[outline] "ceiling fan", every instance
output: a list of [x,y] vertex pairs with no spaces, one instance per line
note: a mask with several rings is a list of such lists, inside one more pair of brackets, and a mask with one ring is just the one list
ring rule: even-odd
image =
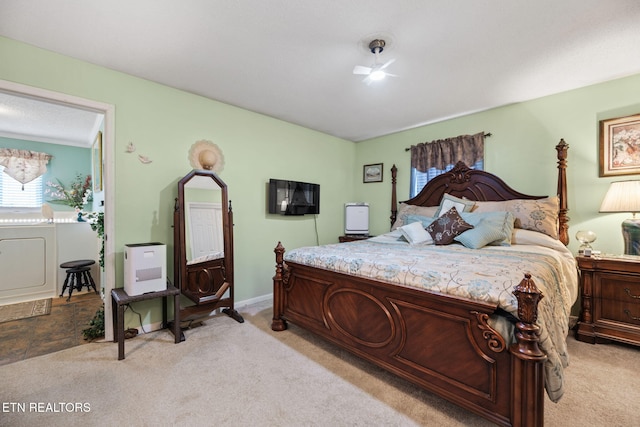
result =
[[397,75],[386,72],[385,69],[395,61],[395,59],[391,59],[381,65],[379,56],[386,44],[384,40],[380,39],[375,39],[369,43],[369,48],[375,56],[375,63],[370,67],[356,65],[353,70],[353,74],[360,75],[367,75],[363,81],[369,85],[374,81],[378,81],[384,79],[386,76],[397,77]]

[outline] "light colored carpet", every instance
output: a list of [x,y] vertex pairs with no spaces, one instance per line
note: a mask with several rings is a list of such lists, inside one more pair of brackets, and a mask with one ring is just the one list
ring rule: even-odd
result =
[[[247,321],[242,325],[222,314],[207,321],[204,326],[185,331],[186,341],[176,345],[170,332],[160,331],[138,336],[125,342],[126,360],[118,361],[116,343],[93,343],[0,367],[2,411],[0,421],[1,426],[87,426],[127,425],[132,426],[201,426],[224,425],[251,426],[489,426],[488,422],[383,371],[293,326],[287,331],[276,333],[269,329],[272,312],[269,306],[262,304],[239,309]],[[637,363],[638,349],[621,345],[589,345],[568,338],[573,363],[567,370],[567,395],[557,404],[546,402],[545,421],[547,426],[625,426],[638,424],[635,406],[639,400]]]
[[0,306],[0,323],[37,316],[46,315],[50,313],[52,300],[50,298],[46,299],[25,302]]

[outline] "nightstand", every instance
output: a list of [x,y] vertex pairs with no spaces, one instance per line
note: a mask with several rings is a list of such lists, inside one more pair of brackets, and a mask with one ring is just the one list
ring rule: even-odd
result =
[[360,240],[364,240],[375,236],[367,235],[341,235],[343,236],[339,236],[339,242],[341,243],[355,241]]
[[618,256],[576,257],[580,273],[580,287],[582,307],[576,333],[577,340],[594,344],[613,340],[635,345],[640,345],[640,256]]

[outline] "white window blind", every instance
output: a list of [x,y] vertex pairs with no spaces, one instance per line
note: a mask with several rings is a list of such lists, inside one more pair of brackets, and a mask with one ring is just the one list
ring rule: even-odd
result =
[[[420,172],[415,168],[411,168],[410,185],[410,198],[412,198],[419,194],[420,192],[427,183],[429,181],[439,175],[453,169],[454,165],[450,164],[443,170],[432,168],[425,172]],[[483,160],[479,160],[479,161],[470,166],[471,169],[483,170]]]
[[3,172],[5,166],[0,166],[0,207],[41,207],[43,200],[43,185],[41,176],[23,185],[19,182]]

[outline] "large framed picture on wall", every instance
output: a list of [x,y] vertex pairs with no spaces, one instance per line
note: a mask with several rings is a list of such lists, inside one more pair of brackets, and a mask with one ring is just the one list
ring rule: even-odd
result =
[[604,177],[608,176],[640,174],[640,114],[636,114],[631,116],[602,120],[600,122],[600,129],[599,176]]

